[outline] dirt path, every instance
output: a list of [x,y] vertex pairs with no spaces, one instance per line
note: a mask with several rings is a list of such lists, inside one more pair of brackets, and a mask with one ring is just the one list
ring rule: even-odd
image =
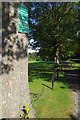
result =
[[73,115],[70,116],[73,118],[75,118],[80,120],[80,100],[79,102],[80,96],[80,78],[79,80],[80,76],[79,72],[80,74],[80,69],[72,69],[71,66],[70,68],[68,64],[66,64],[66,61],[63,65],[64,77],[66,78],[66,82],[68,83],[69,90],[70,88],[72,95],[73,99],[74,97],[75,103],[74,111]]

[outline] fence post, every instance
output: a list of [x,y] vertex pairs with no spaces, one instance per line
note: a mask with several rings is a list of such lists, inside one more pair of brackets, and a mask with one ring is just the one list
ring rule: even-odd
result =
[[59,68],[57,66],[57,80],[59,77]]
[[54,74],[53,72],[52,79],[52,89],[54,89]]

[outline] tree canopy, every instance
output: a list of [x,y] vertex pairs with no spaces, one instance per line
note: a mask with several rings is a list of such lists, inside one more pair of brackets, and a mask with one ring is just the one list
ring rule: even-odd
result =
[[56,53],[56,52],[58,48],[59,52],[61,58],[65,58],[70,57],[77,53],[78,55],[79,53],[78,49],[79,40],[79,36],[78,32],[80,29],[79,27],[80,23],[80,2],[76,3],[72,2],[40,2],[36,3],[30,3],[28,4],[30,11],[29,19],[30,27],[30,31],[29,38],[33,38],[35,42],[32,44],[33,48],[39,47],[39,54],[43,57],[47,57],[51,59],[53,59]]

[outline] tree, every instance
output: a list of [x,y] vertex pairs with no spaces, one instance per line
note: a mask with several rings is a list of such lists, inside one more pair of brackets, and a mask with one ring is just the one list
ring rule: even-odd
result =
[[[64,3],[60,2],[58,3],[38,3],[34,4],[35,8],[33,12],[33,20],[34,18],[36,22],[33,23],[33,27],[32,34],[33,32],[33,37],[36,42],[35,42],[33,47],[35,48],[37,47],[41,48],[39,50],[40,55],[46,57],[50,58],[53,57],[53,60],[56,55],[56,51],[58,50],[61,51],[59,52],[61,58],[64,54],[65,58],[67,58],[69,54],[70,57],[72,53],[73,55],[72,50],[73,50],[76,44],[74,44],[76,42],[77,31],[76,27],[78,19],[77,20],[78,13],[76,5],[76,3]],[[72,46],[74,45],[74,47]]]
[[80,2],[78,2],[76,8],[77,6],[77,14],[78,12],[77,19],[77,23],[76,27],[77,33],[76,43],[75,54],[76,58],[80,59],[80,45],[79,47],[80,43]]
[[28,56],[28,60],[31,61],[41,61],[42,60],[40,56],[35,52],[36,53],[29,53]]
[[18,32],[17,29],[17,17],[18,3],[11,2],[3,2],[2,5],[2,63],[1,68],[2,66],[1,74],[0,74],[2,77],[2,118],[19,118],[21,113],[22,107],[25,105],[30,103],[29,89],[28,82],[28,41],[27,34],[22,33],[24,34]]

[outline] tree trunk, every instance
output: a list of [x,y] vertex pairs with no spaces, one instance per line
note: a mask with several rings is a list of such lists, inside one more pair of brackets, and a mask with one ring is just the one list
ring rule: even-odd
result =
[[59,64],[60,60],[59,59],[59,49],[57,48],[55,59],[55,64]]
[[18,28],[18,16],[17,12],[18,8],[18,3],[13,2],[7,3],[9,2],[4,2],[2,5],[3,9],[2,10],[2,28],[3,32],[2,37],[2,72],[1,77],[2,75],[2,118],[19,118],[21,113],[22,107],[25,105],[30,103],[29,89],[28,82],[28,38],[26,34],[24,33],[18,33],[17,26]]
[[57,69],[57,80],[59,76],[59,62],[60,64],[59,55],[59,49],[57,48],[55,59],[55,65]]
[[0,2],[0,24],[1,22],[0,27],[0,120],[2,117],[2,81],[1,70],[1,66],[2,54],[2,2]]

